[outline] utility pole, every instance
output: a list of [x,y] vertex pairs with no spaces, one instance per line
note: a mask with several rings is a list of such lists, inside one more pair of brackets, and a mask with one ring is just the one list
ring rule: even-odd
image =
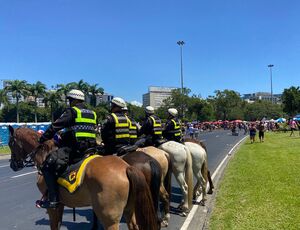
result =
[[274,65],[273,64],[269,64],[268,66],[270,70],[270,75],[271,89],[271,102],[273,105],[273,90],[272,75],[272,68]]
[[181,106],[181,113],[183,119],[184,116],[184,109],[183,100],[184,102],[183,98],[184,100],[183,84],[183,45],[186,43],[183,41],[178,41],[177,43],[180,47],[180,52],[181,68],[181,93],[182,97]]

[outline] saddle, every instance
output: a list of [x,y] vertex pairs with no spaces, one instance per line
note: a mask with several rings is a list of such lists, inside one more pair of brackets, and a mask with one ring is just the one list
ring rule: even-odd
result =
[[102,157],[99,155],[91,155],[75,163],[76,164],[69,165],[67,169],[61,174],[57,180],[58,184],[65,188],[68,192],[72,194],[73,193],[79,188],[82,183],[84,176],[86,165],[93,159],[97,157]]

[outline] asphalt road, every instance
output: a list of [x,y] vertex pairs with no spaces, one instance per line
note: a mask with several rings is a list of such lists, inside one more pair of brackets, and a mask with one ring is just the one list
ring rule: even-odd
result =
[[[23,230],[40,230],[49,229],[49,224],[48,217],[44,210],[35,208],[35,202],[41,196],[36,187],[36,174],[34,168],[26,168],[18,172],[13,172],[9,167],[7,158],[0,160],[0,230],[10,230],[14,229]],[[199,139],[203,141],[207,145],[208,153],[209,168],[212,174],[229,151],[244,135],[232,136],[229,130],[220,130],[222,131],[204,132],[199,135]],[[73,222],[72,210],[66,207],[64,214],[62,229],[83,230],[90,229],[91,225],[92,212],[90,208],[77,209],[76,214],[76,222]],[[180,229],[185,219],[184,217],[178,215],[176,208],[181,200],[181,192],[173,177],[172,182],[172,192],[171,215],[170,223],[167,229],[170,230]],[[127,229],[125,224],[121,222],[120,229]]]

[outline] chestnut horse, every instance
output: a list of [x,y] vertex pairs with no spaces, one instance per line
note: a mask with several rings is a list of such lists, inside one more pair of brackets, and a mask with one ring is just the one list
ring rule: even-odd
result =
[[[119,157],[112,156],[96,157],[87,164],[84,174],[84,178],[82,184],[76,193],[71,194],[62,187],[58,188],[61,202],[57,209],[48,209],[51,230],[59,229],[62,222],[62,218],[64,206],[73,207],[78,207],[91,206],[105,229],[112,230],[119,229],[119,223],[123,213],[126,220],[128,228],[134,230],[140,229],[155,230],[159,228],[157,222],[150,191],[146,182],[144,175],[137,169],[129,165]],[[55,148],[54,141],[48,141],[39,146],[38,141],[38,135],[34,130],[27,128],[18,128],[16,130],[9,126],[10,135],[9,140],[9,146],[11,150],[11,168],[16,171],[23,167],[23,162],[26,162],[26,158],[31,157],[38,169],[39,168],[49,152]],[[38,187],[43,195],[46,194],[46,187],[42,176],[38,175]]]
[[151,146],[147,146],[149,147],[140,148],[137,150],[147,154],[153,158],[160,164],[162,173],[161,178],[161,182],[159,192],[160,199],[162,203],[162,217],[161,215],[162,221],[161,226],[163,227],[167,227],[170,217],[170,206],[171,184],[171,178],[172,168],[170,160],[168,154],[164,151],[155,147]]

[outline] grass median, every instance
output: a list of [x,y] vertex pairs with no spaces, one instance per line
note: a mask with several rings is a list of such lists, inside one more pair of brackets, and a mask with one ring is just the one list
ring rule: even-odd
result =
[[230,229],[246,230],[253,229],[300,229],[300,143],[300,138],[298,132],[296,137],[289,137],[289,133],[266,133],[266,138],[264,143],[257,142],[251,145],[249,139],[241,147],[231,160],[227,168],[223,179],[219,187],[215,205],[210,221],[209,228],[215,230]]
[[0,147],[0,156],[3,155],[10,154],[11,152],[9,147],[7,146],[4,146]]

